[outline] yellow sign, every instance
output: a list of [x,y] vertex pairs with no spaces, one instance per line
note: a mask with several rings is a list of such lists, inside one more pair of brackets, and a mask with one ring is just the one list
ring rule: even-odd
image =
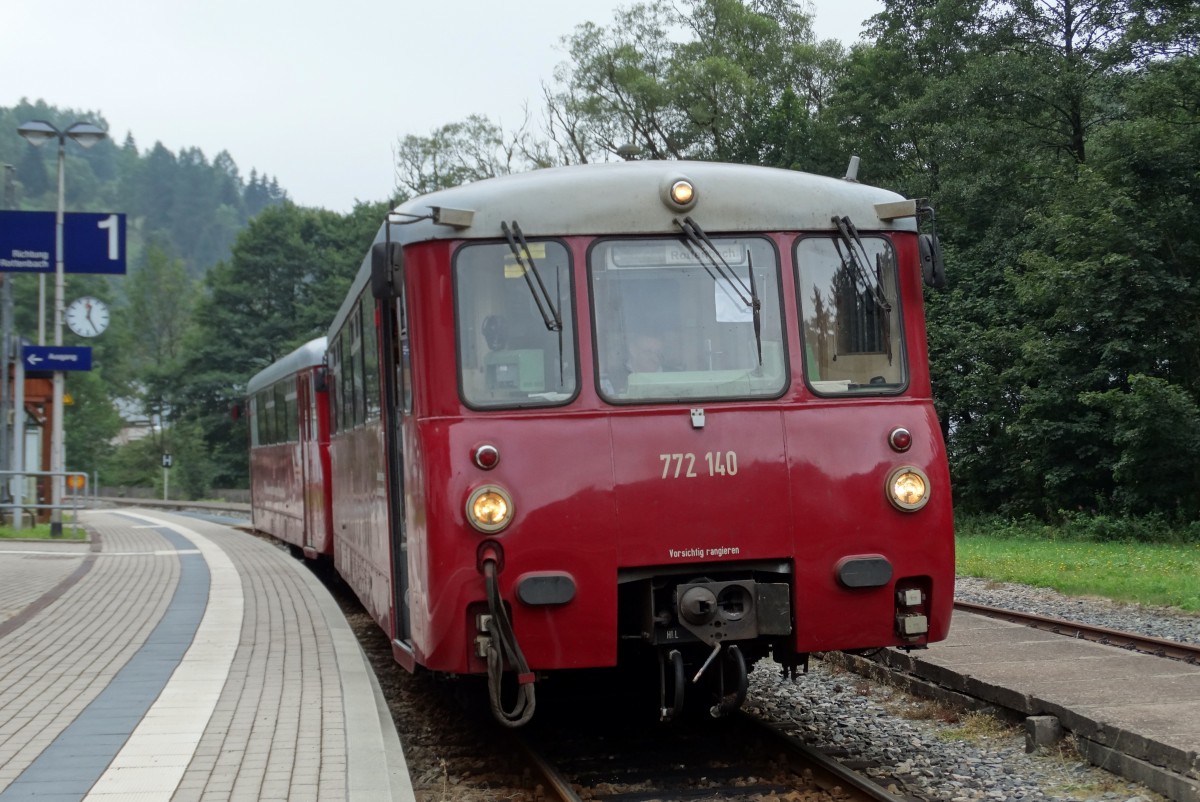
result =
[[[517,261],[514,255],[510,253],[505,255],[504,274],[506,278],[520,278],[524,276],[525,270]],[[529,249],[521,254],[523,258],[530,261],[537,259],[545,260],[546,256],[546,243],[534,243],[529,245]]]
[[63,405],[73,405],[74,401],[72,396],[68,393],[63,393]]
[[66,476],[66,483],[67,487],[73,490],[80,490],[85,488],[86,484],[86,476],[79,474],[74,474]]

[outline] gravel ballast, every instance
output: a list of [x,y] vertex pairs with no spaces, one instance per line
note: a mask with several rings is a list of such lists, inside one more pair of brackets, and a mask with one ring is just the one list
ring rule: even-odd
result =
[[[1070,736],[1058,748],[1026,753],[1024,729],[978,713],[958,713],[853,674],[837,666],[814,659],[809,672],[792,683],[764,664],[753,672],[747,708],[780,725],[809,744],[856,765],[905,796],[951,802],[978,800],[1095,800],[1106,802],[1163,799],[1148,789],[1091,766],[1074,751]],[[956,599],[1086,623],[1182,642],[1200,643],[1200,617],[1167,608],[1150,608],[1093,598],[1068,597],[1051,590],[959,576],[956,587]]]

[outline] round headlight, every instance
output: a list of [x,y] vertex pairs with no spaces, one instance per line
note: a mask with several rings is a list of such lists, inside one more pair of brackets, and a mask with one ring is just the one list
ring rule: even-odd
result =
[[485,533],[493,533],[498,532],[508,526],[513,516],[513,507],[511,498],[507,492],[498,486],[487,485],[474,490],[467,500],[466,509],[467,519],[474,528]]
[[694,196],[694,186],[688,181],[684,180],[680,180],[673,183],[670,191],[670,195],[673,202],[680,206],[686,206],[690,204]]
[[897,508],[903,511],[915,511],[920,509],[928,502],[930,493],[930,485],[927,475],[919,468],[912,466],[904,466],[893,471],[888,478],[886,488],[886,493],[890,502]]
[[666,179],[660,186],[661,199],[673,211],[688,211],[696,204],[698,191],[694,183],[686,177],[677,175]]

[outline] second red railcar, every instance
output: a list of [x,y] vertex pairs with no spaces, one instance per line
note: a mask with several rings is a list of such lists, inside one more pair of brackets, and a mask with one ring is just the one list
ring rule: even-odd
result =
[[255,528],[278,538],[309,558],[333,557],[331,486],[329,479],[329,415],[325,360],[326,337],[319,337],[307,343],[256,374],[246,385],[250,430],[251,517]]

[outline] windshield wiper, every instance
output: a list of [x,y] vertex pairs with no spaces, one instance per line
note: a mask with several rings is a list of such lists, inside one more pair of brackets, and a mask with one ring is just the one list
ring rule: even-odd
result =
[[510,226],[502,220],[501,227],[511,251],[522,271],[530,292],[547,329],[558,334],[559,358],[558,357],[560,387],[564,380],[564,353],[565,349],[562,318],[537,268],[528,244],[518,223],[514,220]]
[[[884,324],[879,331],[889,364],[893,361],[890,333],[890,317],[892,307],[886,296],[878,268],[873,272],[868,269],[870,260],[858,231],[848,216],[835,217],[831,218],[840,233],[840,241],[835,239],[834,244],[840,260],[851,276],[856,285],[861,285],[874,304],[884,314]],[[846,245],[846,255],[842,253],[841,244]],[[855,254],[855,245],[861,257],[861,261]]]
[[[890,314],[891,306],[886,297],[880,280],[867,269],[869,259],[858,231],[848,216],[836,217],[831,218],[840,235],[840,240],[834,239],[834,245],[842,264],[850,273],[856,284],[860,285],[879,309]],[[855,253],[856,246],[861,256],[861,260]],[[842,243],[846,248],[846,254],[842,252]]]
[[[561,332],[563,327],[561,316],[546,288],[534,261],[529,247],[517,222],[513,220],[511,228],[503,221],[501,227],[511,251],[522,270],[531,294],[546,326],[549,331]],[[534,283],[536,278],[536,288]]]
[[[689,216],[682,221],[674,219],[675,224],[680,227],[686,237],[685,244],[713,279],[717,281],[719,275],[736,295],[740,303],[751,309],[758,362],[762,366],[761,307],[761,301],[758,295],[755,276],[749,251],[747,251],[748,277],[749,287],[723,258],[719,250],[698,224]],[[707,264],[702,256],[707,258]]]

